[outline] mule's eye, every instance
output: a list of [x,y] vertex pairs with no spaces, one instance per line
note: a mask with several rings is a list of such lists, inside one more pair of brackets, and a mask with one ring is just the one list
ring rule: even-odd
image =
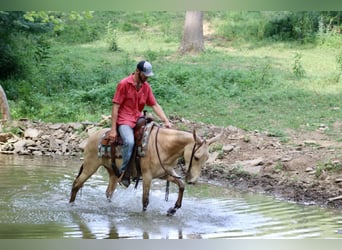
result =
[[198,161],[199,159],[199,157],[194,156],[194,160]]

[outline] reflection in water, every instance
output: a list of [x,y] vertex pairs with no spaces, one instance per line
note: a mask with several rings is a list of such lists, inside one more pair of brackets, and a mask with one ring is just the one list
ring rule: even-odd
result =
[[73,159],[69,160],[45,158],[19,157],[0,155],[0,238],[60,238],[107,239],[129,238],[149,239],[236,238],[342,238],[342,217],[340,211],[301,206],[259,195],[234,192],[229,189],[206,184],[187,186],[184,196],[183,205],[174,217],[166,217],[166,211],[175,200],[177,196],[176,187],[171,186],[169,200],[165,203],[165,181],[154,181],[150,197],[150,204],[146,212],[142,212],[141,199],[142,195],[141,184],[136,191],[132,185],[126,189],[119,187],[114,194],[112,202],[108,202],[105,197],[105,192],[108,178],[105,170],[101,169],[86,182],[74,205],[68,203],[71,185],[80,165],[80,161]]

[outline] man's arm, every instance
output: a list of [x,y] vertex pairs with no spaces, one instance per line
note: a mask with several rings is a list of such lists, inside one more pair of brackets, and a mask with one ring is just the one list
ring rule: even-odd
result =
[[116,103],[113,103],[112,110],[111,120],[112,122],[111,129],[109,134],[109,138],[111,141],[115,141],[117,136],[117,125],[116,127],[117,122],[118,112],[120,105]]
[[152,106],[152,108],[153,110],[165,125],[165,127],[170,128],[171,126],[171,125],[161,106],[157,103],[156,104]]

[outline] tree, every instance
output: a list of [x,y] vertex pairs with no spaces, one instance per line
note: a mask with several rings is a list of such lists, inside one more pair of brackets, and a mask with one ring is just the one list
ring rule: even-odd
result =
[[179,50],[181,54],[190,53],[198,53],[203,51],[204,49],[203,25],[203,13],[200,11],[187,11],[186,14],[184,27],[183,32],[183,38]]
[[2,117],[2,121],[3,120],[7,121],[10,120],[10,115],[9,106],[7,100],[6,95],[1,85],[0,86],[0,109]]

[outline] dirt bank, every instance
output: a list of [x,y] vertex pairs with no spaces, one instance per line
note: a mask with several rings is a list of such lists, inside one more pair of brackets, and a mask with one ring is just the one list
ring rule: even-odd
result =
[[[246,131],[233,127],[226,127],[220,145],[216,145],[202,174],[204,179],[218,182],[222,185],[244,191],[263,193],[304,204],[314,204],[326,207],[342,208],[342,143],[327,135],[326,130],[321,127],[311,132],[299,132],[288,131],[286,137],[276,137],[272,134],[255,131]],[[212,126],[196,125],[192,124],[191,126],[197,127],[201,134],[211,136],[221,130]],[[334,131],[342,132],[342,123],[337,121],[334,125]]]
[[[319,127],[316,131],[302,133],[287,131],[286,137],[276,137],[269,133],[261,133],[257,131],[246,131],[230,126],[224,129],[224,134],[221,140],[210,149],[210,157],[202,173],[202,181],[209,180],[234,189],[268,194],[284,199],[306,204],[315,204],[327,207],[342,208],[342,143],[328,136],[324,126]],[[87,123],[49,124],[24,120],[13,122],[11,130],[17,132],[17,137],[7,129],[0,127],[0,154],[30,154],[40,156],[47,156],[60,155],[68,157],[82,157],[82,151],[80,146],[84,145],[85,140],[90,133],[107,123],[108,117],[97,124]],[[174,128],[191,131],[194,127],[200,136],[209,138],[220,132],[221,128],[215,126],[190,122],[184,119],[172,117]],[[335,122],[334,131],[342,132],[342,122]]]

